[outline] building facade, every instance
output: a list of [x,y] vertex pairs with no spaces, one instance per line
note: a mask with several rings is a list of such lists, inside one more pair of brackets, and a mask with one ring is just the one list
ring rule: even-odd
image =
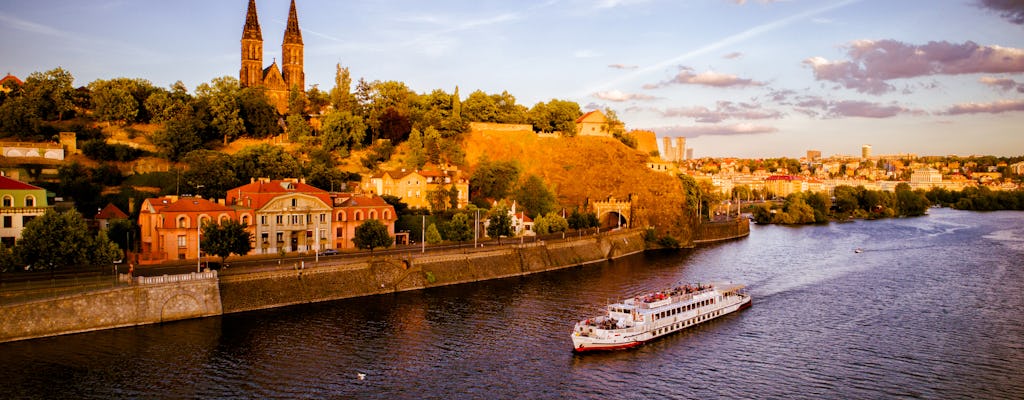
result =
[[2,226],[0,226],[0,242],[4,247],[11,248],[21,237],[22,229],[33,219],[44,214],[49,207],[47,203],[46,190],[5,176],[0,176],[0,198],[2,202],[0,206],[0,219],[2,219]]
[[685,137],[662,137],[664,150],[662,158],[667,161],[674,162],[683,161],[686,159],[685,154]]
[[220,223],[232,219],[245,223],[251,222],[253,216],[249,210],[238,210],[220,203],[197,197],[166,196],[157,198],[150,198],[143,201],[139,214],[140,238],[140,249],[138,263],[143,264],[151,264],[171,260],[197,259],[199,255],[200,230],[204,223]]
[[365,192],[378,195],[389,195],[399,197],[411,208],[435,209],[439,208],[444,209],[451,208],[450,194],[455,193],[457,208],[464,208],[469,202],[469,180],[460,170],[425,170],[409,171],[404,170],[384,171],[374,175],[362,184]]
[[334,241],[331,218],[333,207],[329,192],[309,185],[297,179],[273,180],[261,178],[250,183],[230,190],[226,194],[226,204],[242,209],[251,210],[253,218],[251,230],[255,239],[254,252],[261,254],[291,252],[321,251],[329,247]]
[[595,110],[586,113],[575,120],[577,136],[594,136],[611,137],[612,134],[607,117],[599,110]]
[[288,112],[288,93],[291,88],[296,88],[300,91],[304,91],[305,84],[304,71],[304,46],[297,16],[295,1],[291,1],[288,20],[286,24],[282,45],[281,67],[275,61],[269,66],[263,68],[263,40],[256,7],[255,0],[250,0],[247,12],[241,40],[241,64],[239,79],[242,87],[261,87],[265,89],[268,100],[276,107],[279,113],[284,114]]
[[332,194],[332,200],[334,205],[333,214],[334,240],[334,249],[356,249],[353,239],[355,235],[355,229],[367,220],[376,219],[387,227],[389,236],[395,236],[395,224],[397,217],[394,208],[378,196],[370,195],[360,195],[348,193]]

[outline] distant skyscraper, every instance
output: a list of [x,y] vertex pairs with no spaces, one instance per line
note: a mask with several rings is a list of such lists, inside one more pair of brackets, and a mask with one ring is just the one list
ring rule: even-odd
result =
[[808,162],[820,161],[821,157],[821,151],[819,150],[807,150],[807,154],[806,157]]
[[872,146],[870,144],[866,144],[862,146],[862,159],[870,159],[871,155]]
[[687,148],[686,151],[686,160],[690,160],[693,159],[693,149],[691,148]]
[[663,137],[663,141],[664,151],[662,155],[662,158],[667,161],[680,161],[684,160],[685,148],[685,137],[678,137],[674,138],[668,137]]

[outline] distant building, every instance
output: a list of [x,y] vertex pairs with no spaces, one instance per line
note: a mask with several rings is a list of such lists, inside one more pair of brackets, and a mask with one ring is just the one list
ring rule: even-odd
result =
[[[457,202],[457,208],[462,208],[469,204],[469,180],[460,170],[432,169],[412,171],[404,170],[384,171],[370,177],[363,185],[364,191],[379,195],[389,195],[398,197],[410,207],[427,209],[431,208],[431,196],[437,196],[442,189],[450,194],[453,188],[456,192]],[[450,201],[443,201],[442,196],[438,196],[436,203],[443,203],[450,204]],[[445,209],[449,208],[444,204],[439,204]]]
[[47,203],[46,190],[42,188],[18,181],[4,176],[0,176],[0,198],[2,198],[2,206],[0,206],[0,217],[2,217],[2,227],[0,227],[0,242],[4,247],[11,248],[21,237],[22,229],[33,219],[44,214],[49,207]]
[[815,162],[820,160],[821,158],[821,151],[819,150],[807,150],[807,155],[806,155],[808,163],[809,162]]
[[104,230],[109,226],[109,221],[113,219],[128,219],[129,216],[112,203],[108,203],[105,207],[98,212],[93,218],[96,223],[96,225],[99,229]]
[[687,148],[686,151],[686,160],[692,160],[693,158],[693,148]]
[[864,160],[867,160],[871,158],[872,147],[870,144],[866,144],[862,146],[861,158]]
[[912,171],[910,180],[912,184],[937,184],[942,182],[942,175],[938,170],[931,168],[923,168]]
[[595,110],[586,113],[575,120],[577,135],[580,136],[597,136],[610,137],[612,136],[610,127],[606,115],[599,110]]
[[662,139],[664,148],[663,159],[672,162],[676,162],[685,160],[686,149],[685,146],[686,137],[663,137]]

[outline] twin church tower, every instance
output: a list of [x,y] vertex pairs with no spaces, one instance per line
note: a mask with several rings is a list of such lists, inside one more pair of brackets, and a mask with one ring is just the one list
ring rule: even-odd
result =
[[249,0],[245,23],[241,40],[241,58],[240,83],[242,87],[264,87],[269,101],[283,114],[288,112],[288,94],[292,86],[303,92],[305,85],[304,68],[304,48],[296,11],[295,0],[291,1],[288,19],[282,43],[281,67],[279,68],[276,59],[269,67],[263,68],[263,40],[257,14],[255,0]]

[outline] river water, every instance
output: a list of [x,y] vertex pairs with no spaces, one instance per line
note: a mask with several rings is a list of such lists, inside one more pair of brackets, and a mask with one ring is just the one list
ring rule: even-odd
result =
[[[977,213],[935,208],[925,217],[798,227],[754,226],[749,238],[682,252],[647,253],[610,262],[523,277],[164,324],[0,344],[0,396],[7,398],[495,398],[1024,398],[1024,212]],[[680,282],[730,281],[747,284],[755,306],[629,351],[573,355],[569,336],[574,322],[599,312],[605,301]]]

